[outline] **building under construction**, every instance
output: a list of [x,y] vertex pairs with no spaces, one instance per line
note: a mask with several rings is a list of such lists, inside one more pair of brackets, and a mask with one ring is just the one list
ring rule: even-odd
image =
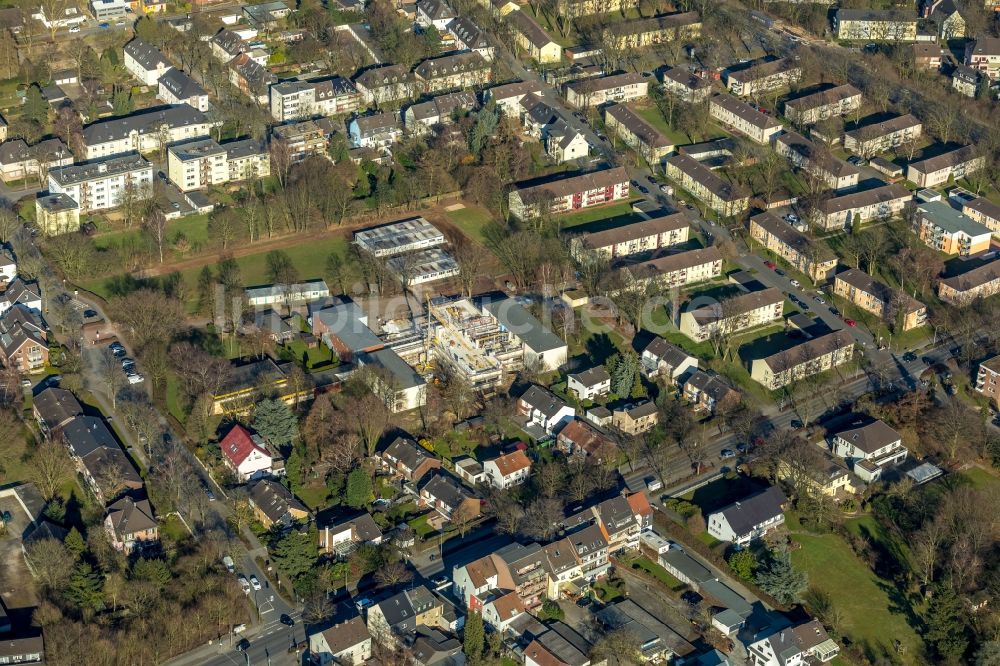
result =
[[446,367],[463,377],[477,390],[488,391],[508,381],[510,374],[522,368],[524,360],[524,347],[520,338],[512,333],[492,314],[468,298],[438,298],[428,304],[430,325],[427,332],[429,353],[439,365]]

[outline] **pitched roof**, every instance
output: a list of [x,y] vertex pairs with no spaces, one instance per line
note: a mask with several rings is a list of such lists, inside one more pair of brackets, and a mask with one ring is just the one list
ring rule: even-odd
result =
[[718,248],[714,246],[706,248],[696,249],[665,256],[660,258],[632,265],[625,268],[635,279],[654,278],[658,276],[707,264],[722,261],[722,255]]
[[353,517],[345,519],[340,519],[329,526],[331,531],[337,533],[342,532],[348,529],[352,530],[352,538],[361,542],[369,542],[378,540],[384,535],[369,513],[363,512]]
[[496,465],[500,474],[505,477],[531,467],[531,462],[527,455],[522,450],[516,450],[512,452],[498,457],[491,461]]
[[623,21],[612,23],[605,29],[612,33],[620,35],[626,34],[633,35],[674,29],[682,27],[696,25],[701,23],[701,19],[697,11],[688,11]]
[[837,178],[841,178],[860,175],[859,169],[843,160],[836,157],[831,153],[795,131],[787,131],[776,140],[808,161],[812,165],[822,169]]
[[778,58],[778,59],[752,63],[740,69],[728,72],[727,78],[739,81],[750,81],[769,77],[774,75],[792,71],[800,68],[793,62],[785,58]]
[[413,74],[405,67],[401,65],[394,64],[381,67],[377,67],[367,70],[354,78],[354,82],[370,90],[380,86],[385,86],[403,84],[409,83],[413,81]]
[[557,178],[538,183],[531,181],[514,184],[523,201],[546,200],[568,196],[576,193],[602,189],[629,182],[629,176],[623,167],[615,167],[614,168],[585,173],[563,178]]
[[82,414],[82,406],[71,392],[57,387],[48,387],[34,396],[32,402],[33,408],[49,429],[54,428],[67,422],[75,416]]
[[[488,92],[492,99],[496,99],[503,100],[515,97],[522,97],[528,94],[534,93],[538,94],[542,92],[542,86],[540,82],[536,81],[518,81],[518,82],[496,86],[489,89]],[[513,12],[512,15],[519,12]]]
[[210,41],[224,50],[229,55],[234,56],[242,52],[246,47],[243,39],[234,31],[224,28],[217,33]]
[[799,253],[809,257],[815,256],[817,262],[824,262],[836,259],[832,251],[823,243],[814,241],[779,218],[773,212],[764,212],[751,218],[751,222],[758,225],[771,235]]
[[765,364],[776,374],[786,371],[803,363],[820,357],[833,351],[854,345],[854,340],[850,333],[845,330],[841,329],[806,341],[762,359]]
[[906,313],[922,310],[927,306],[903,291],[895,292],[887,285],[873,278],[859,269],[849,269],[836,274],[834,279],[844,282],[854,288],[871,295],[884,303],[896,303],[898,307],[905,307]]
[[320,631],[330,649],[331,655],[337,655],[366,640],[370,639],[370,634],[364,620],[359,616],[355,616],[346,621],[331,625]]
[[478,304],[500,322],[507,330],[515,335],[531,350],[536,353],[540,353],[566,347],[566,343],[545,326],[514,299],[505,297],[497,298],[490,295],[478,300]]
[[710,103],[720,107],[757,128],[767,130],[781,127],[779,122],[771,116],[760,112],[756,107],[752,106],[733,96],[728,94],[718,94],[711,98]]
[[387,457],[397,460],[409,469],[414,470],[422,464],[425,460],[434,458],[428,452],[428,451],[409,438],[403,437],[396,437],[383,451],[381,455]]
[[23,305],[17,305],[8,309],[0,318],[0,347],[7,358],[13,357],[25,344],[33,344],[41,349],[47,347],[46,329],[41,317]]
[[352,123],[356,125],[362,137],[372,136],[384,132],[398,131],[400,129],[398,120],[395,114],[390,112],[382,112],[356,118]]
[[901,435],[882,420],[875,421],[837,433],[837,437],[844,440],[866,453],[870,454],[884,447],[901,440]]
[[708,395],[715,401],[719,401],[731,394],[738,393],[731,385],[718,375],[701,370],[697,370],[687,379],[686,383],[699,391]]
[[443,20],[454,18],[456,14],[444,0],[418,0],[416,4],[419,11],[424,14],[432,21]]
[[957,166],[982,157],[978,152],[977,146],[973,145],[969,145],[947,152],[937,156],[916,162],[911,162],[908,166],[918,172],[926,174],[935,172],[944,169]]
[[158,524],[153,513],[152,507],[147,499],[136,500],[129,496],[125,496],[112,504],[108,507],[107,516],[116,534],[121,538],[140,532],[156,528]]
[[746,198],[750,195],[741,185],[733,183],[725,179],[703,164],[686,154],[677,154],[667,159],[666,163],[670,166],[675,167],[724,201],[730,202]]
[[512,591],[496,599],[492,602],[499,618],[502,621],[507,621],[526,611],[526,607],[517,592]]
[[691,71],[680,67],[674,67],[662,73],[664,80],[668,79],[691,90],[696,90],[706,88],[710,88],[713,83],[709,80],[698,76]]
[[566,85],[566,88],[571,90],[580,95],[627,86],[637,85],[643,83],[648,83],[648,79],[639,73],[631,72],[627,73],[598,77],[589,78],[573,82]]
[[850,84],[845,84],[816,92],[786,101],[785,104],[786,109],[790,107],[795,110],[801,112],[828,105],[838,103],[862,94],[860,90]]
[[447,30],[463,42],[468,49],[484,49],[489,47],[489,43],[483,31],[471,20],[464,16],[459,16],[451,21],[447,26]]
[[724,300],[700,307],[690,312],[699,325],[707,325],[727,318],[738,317],[761,308],[770,307],[783,303],[784,296],[780,289],[771,287],[758,291],[738,295]]
[[827,215],[860,208],[902,199],[912,199],[912,193],[900,183],[883,184],[883,185],[859,192],[851,193],[829,199],[821,203],[820,210]]
[[978,197],[975,199],[963,204],[963,213],[967,208],[991,219],[1000,221],[1000,206],[985,197]]
[[207,93],[195,80],[186,73],[176,68],[173,68],[159,78],[159,85],[168,91],[178,99],[185,100],[195,96],[201,96]]
[[291,512],[296,511],[309,514],[307,507],[293,495],[291,491],[278,482],[267,479],[260,479],[251,486],[249,496],[255,507],[265,514],[274,523],[280,522],[291,523],[295,518]]
[[83,139],[88,146],[123,139],[135,132],[140,135],[157,134],[164,125],[173,129],[210,123],[206,115],[187,104],[180,104],[162,108],[139,112],[129,116],[96,122],[83,128]]
[[894,133],[899,131],[917,127],[922,125],[921,121],[911,114],[905,114],[888,120],[863,126],[845,133],[845,136],[860,141],[867,141]]
[[116,449],[120,446],[103,420],[93,416],[77,415],[64,426],[62,432],[63,436],[72,449],[74,454],[81,458],[101,448],[109,448]]
[[244,426],[236,423],[220,442],[219,446],[223,453],[236,468],[255,450],[259,452],[266,457],[270,457],[270,454],[265,447],[258,443],[257,438]]
[[439,471],[431,475],[430,479],[421,487],[421,493],[425,493],[442,503],[447,507],[453,510],[459,506],[467,499],[472,499],[473,495],[455,477],[443,472]]
[[894,9],[881,10],[865,8],[853,9],[842,9],[837,9],[836,16],[838,21],[843,21],[890,22],[910,22],[917,23],[918,17],[916,12],[908,9],[904,10]]
[[455,73],[487,69],[490,65],[478,52],[472,51],[470,52],[460,52],[455,54],[424,60],[414,69],[414,73],[422,79],[427,80],[450,76]]
[[580,564],[579,558],[571,540],[567,537],[553,542],[543,547],[543,549],[549,571],[558,575],[563,572],[572,569]]
[[508,14],[506,20],[534,47],[540,49],[555,42],[537,22],[530,16],[519,9]]
[[686,352],[676,345],[667,341],[659,336],[655,336],[646,346],[643,350],[643,353],[648,352],[659,360],[666,363],[675,369],[692,357]]
[[518,399],[532,408],[540,412],[545,416],[550,418],[554,416],[562,409],[569,405],[546,388],[536,385],[531,385]]
[[647,219],[601,231],[583,234],[579,237],[584,247],[591,249],[603,248],[655,235],[673,232],[690,226],[690,219],[686,213],[679,212]]
[[571,373],[567,376],[587,387],[592,387],[611,380],[610,376],[603,365],[599,365],[577,373]]
[[619,407],[614,408],[613,412],[616,414],[622,414],[632,420],[646,417],[657,413],[657,407],[652,401],[646,400],[637,404],[629,404]]
[[995,56],[1000,55],[1000,38],[992,37],[979,37],[967,46],[968,54],[980,56]]
[[158,49],[139,38],[135,38],[124,46],[124,53],[130,56],[141,66],[147,71],[156,69],[161,66],[170,67],[171,64]]
[[775,486],[771,486],[766,489],[720,509],[717,513],[721,513],[726,519],[730,527],[737,536],[749,533],[758,525],[782,513],[781,506],[786,499],[780,489]]
[[672,141],[658,129],[626,105],[617,103],[605,108],[605,114],[613,118],[635,135],[640,142],[652,148],[667,148],[673,145]]

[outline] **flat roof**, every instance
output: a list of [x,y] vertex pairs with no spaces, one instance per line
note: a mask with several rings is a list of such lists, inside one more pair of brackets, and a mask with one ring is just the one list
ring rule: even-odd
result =
[[933,201],[920,204],[917,209],[928,219],[937,226],[952,234],[963,233],[972,237],[992,234],[991,230],[985,226],[941,201]]

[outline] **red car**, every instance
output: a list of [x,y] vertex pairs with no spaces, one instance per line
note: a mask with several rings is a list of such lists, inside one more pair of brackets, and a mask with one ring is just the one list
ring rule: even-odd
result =
[[775,263],[770,261],[766,261],[765,264],[766,267],[773,270],[777,267]]
[[851,327],[855,327],[857,325],[856,324],[855,320],[845,318],[844,321],[847,326]]

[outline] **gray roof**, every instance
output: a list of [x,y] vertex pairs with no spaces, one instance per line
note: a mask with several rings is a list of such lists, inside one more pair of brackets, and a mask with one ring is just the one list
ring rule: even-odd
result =
[[363,322],[364,314],[358,305],[353,302],[347,302],[313,313],[314,327],[317,320],[330,329],[329,333],[343,343],[353,354],[382,346],[384,342]]
[[201,96],[207,93],[197,82],[186,73],[176,68],[173,68],[160,77],[159,84],[177,98],[183,100],[196,96]]
[[342,531],[344,528],[351,527],[356,534],[358,542],[370,542],[378,540],[383,536],[382,532],[370,514],[366,513],[361,513],[354,517],[346,519],[340,519],[330,525],[331,531]]
[[869,454],[879,449],[901,440],[901,435],[882,420],[875,421],[840,432],[836,436]]
[[284,485],[269,479],[260,479],[254,483],[249,492],[250,498],[254,505],[274,523],[282,523],[289,525],[296,519],[290,514],[291,510],[295,510],[308,513],[308,508],[300,501]]
[[758,525],[783,513],[781,505],[785,502],[785,497],[779,488],[771,486],[766,489],[720,509],[717,513],[721,513],[726,519],[730,527],[737,536],[749,533]]
[[370,352],[362,352],[359,356],[359,361],[364,364],[370,364],[380,367],[389,374],[395,383],[395,388],[401,390],[409,389],[426,384],[422,377],[393,350],[388,348],[383,348]]
[[648,352],[661,361],[666,363],[675,369],[692,357],[679,347],[658,336],[652,339],[643,350],[643,352]]
[[170,68],[171,64],[157,48],[138,38],[137,37],[124,46],[124,52],[130,56],[146,70],[156,70],[161,64]]
[[139,154],[132,154],[119,157],[113,157],[94,162],[59,168],[50,171],[49,176],[64,187],[98,179],[102,179],[115,174],[123,174],[145,169],[151,169],[152,165]]
[[935,172],[946,168],[953,167],[978,159],[983,159],[978,147],[974,145],[967,145],[927,159],[910,163],[908,166],[918,172],[926,174]]
[[567,535],[567,537],[573,545],[577,552],[577,555],[582,558],[592,553],[608,547],[608,541],[600,527],[597,523],[593,523],[582,529]]
[[488,69],[490,64],[476,51],[458,53],[425,60],[414,69],[414,73],[422,79],[427,80],[449,76],[459,71],[465,72]]
[[170,147],[169,151],[175,155],[181,160],[198,160],[213,155],[223,154],[225,151],[213,138],[207,138],[196,139],[179,144]]
[[540,49],[555,42],[531,16],[520,10],[515,10],[507,15],[505,20],[509,23],[535,47]]
[[79,208],[79,204],[69,196],[63,193],[58,193],[39,197],[36,202],[40,207],[49,212],[57,212]]
[[568,376],[585,386],[592,387],[610,380],[610,375],[602,364],[588,369],[578,373],[571,373]]
[[101,448],[119,448],[119,444],[103,420],[97,417],[80,415],[70,420],[63,428],[63,436],[75,455],[79,457],[83,457]]
[[559,621],[554,621],[548,624],[549,630],[534,639],[564,664],[571,666],[581,666],[590,662],[589,656],[593,648],[592,644],[580,634],[565,624]]
[[206,115],[187,104],[180,104],[141,112],[129,116],[96,122],[83,129],[83,139],[88,146],[122,139],[135,132],[140,135],[157,134],[164,125],[173,128],[177,128],[210,123]]
[[724,583],[714,578],[711,580],[706,581],[700,585],[700,591],[718,606],[729,609],[736,613],[743,618],[749,617],[753,611],[752,605],[744,598]]
[[737,391],[732,386],[718,375],[701,370],[696,370],[687,380],[686,384],[689,384],[699,391],[708,395],[716,402]]
[[515,335],[529,348],[536,353],[554,350],[566,347],[566,343],[548,329],[536,318],[514,299],[504,297],[499,300],[487,298],[481,302],[482,307],[489,312],[509,331]]
[[158,524],[149,501],[145,499],[136,500],[131,497],[126,496],[111,504],[107,510],[107,518],[110,522],[116,534],[121,538],[138,532],[156,528]]
[[228,160],[238,159],[265,154],[265,147],[258,141],[254,139],[243,139],[228,141],[220,146],[226,151]]
[[386,132],[393,132],[399,130],[399,123],[395,114],[390,112],[384,112],[356,118],[352,123],[357,126],[359,133],[362,137],[375,135]]
[[388,456],[399,461],[409,469],[414,470],[425,460],[433,458],[428,451],[409,438],[405,437],[396,437],[383,451],[381,455]]
[[417,4],[418,10],[425,14],[432,21],[449,19],[457,16],[451,8],[444,0],[418,0]]
[[58,138],[47,139],[30,146],[22,139],[18,138],[0,144],[0,164],[12,164],[33,159],[46,162],[65,158],[72,160],[72,154],[68,147]]
[[244,41],[238,34],[231,30],[227,29],[222,29],[213,37],[211,41],[221,47],[229,55],[234,56],[242,52],[245,47]]
[[686,578],[692,581],[699,586],[703,583],[710,580],[714,580],[716,577],[711,571],[685,552],[677,548],[673,548],[660,555],[660,559],[678,571]]
[[519,399],[547,417],[552,417],[561,409],[567,406],[567,403],[545,388],[537,385],[532,385],[521,395]]
[[464,16],[459,16],[450,22],[447,26],[448,31],[450,32],[463,42],[468,49],[484,49],[488,47],[489,43],[483,31],[473,22]]
[[332,76],[307,80],[292,80],[275,83],[271,89],[282,95],[287,95],[313,89],[315,97],[319,100],[331,99],[340,96],[357,94],[357,89],[352,82],[339,76]]
[[598,619],[607,626],[615,630],[624,629],[634,634],[638,639],[640,646],[645,649],[651,649],[662,645],[678,656],[684,656],[696,650],[681,634],[665,624],[629,598],[619,602],[605,607],[597,613]]
[[464,500],[473,498],[472,493],[464,487],[458,479],[450,474],[439,470],[431,474],[428,480],[421,487],[421,493],[425,492],[452,510],[457,509]]
[[33,408],[49,429],[54,428],[67,422],[75,416],[82,414],[82,407],[73,394],[69,391],[56,387],[48,387],[33,397]]

